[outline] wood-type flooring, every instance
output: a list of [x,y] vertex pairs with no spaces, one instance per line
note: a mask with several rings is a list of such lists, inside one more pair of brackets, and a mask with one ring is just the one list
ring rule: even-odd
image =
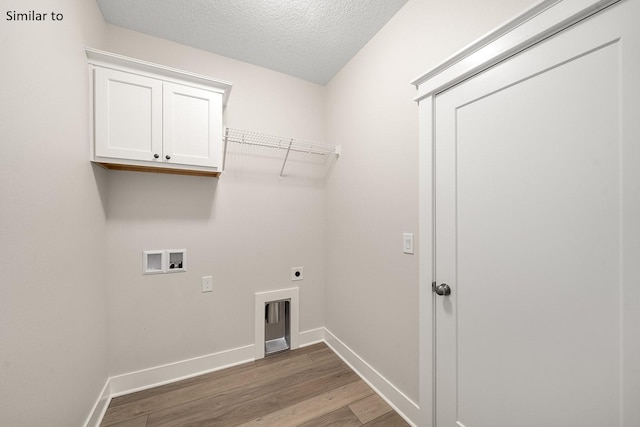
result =
[[293,426],[315,427],[326,426],[408,426],[406,422],[365,383],[324,343],[282,353],[252,362],[112,399],[100,427],[221,426],[276,426],[280,427]]

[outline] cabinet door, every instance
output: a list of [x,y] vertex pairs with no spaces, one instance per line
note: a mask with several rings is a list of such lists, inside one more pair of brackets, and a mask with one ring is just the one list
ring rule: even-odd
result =
[[222,94],[216,92],[165,82],[163,88],[164,123],[163,127],[164,145],[164,162],[197,166],[219,167],[222,159]]
[[115,70],[97,67],[95,71],[95,157],[102,157],[135,160],[154,161],[162,161],[162,81]]

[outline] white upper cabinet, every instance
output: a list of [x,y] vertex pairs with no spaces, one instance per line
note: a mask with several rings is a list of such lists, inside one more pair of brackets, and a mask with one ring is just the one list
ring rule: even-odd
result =
[[163,149],[164,161],[180,164],[213,167],[218,167],[222,159],[222,94],[211,91],[164,82],[163,87]]
[[223,110],[232,84],[206,77],[91,49],[86,50],[92,72],[93,96],[93,139],[91,149],[91,160],[107,168],[114,169],[176,173],[210,176],[217,176],[222,172],[223,146],[222,140],[223,124]]
[[162,117],[162,109],[163,83],[159,80],[111,69],[96,67],[94,76],[95,92],[94,114],[95,136],[95,158],[108,158],[129,160],[154,161],[154,154],[159,157],[162,153],[163,138],[162,131],[163,122]]

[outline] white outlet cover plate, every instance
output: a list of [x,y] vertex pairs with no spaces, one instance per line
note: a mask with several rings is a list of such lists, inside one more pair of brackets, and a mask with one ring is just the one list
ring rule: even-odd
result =
[[[293,267],[291,273],[291,280],[294,281],[298,281],[303,280],[303,267]],[[299,275],[296,275],[297,272],[299,272]]]
[[212,276],[203,276],[202,279],[201,283],[202,287],[202,292],[212,292],[213,290],[213,285]]

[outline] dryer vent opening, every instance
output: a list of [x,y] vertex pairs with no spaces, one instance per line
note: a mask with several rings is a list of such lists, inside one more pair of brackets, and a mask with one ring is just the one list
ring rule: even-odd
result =
[[271,301],[265,303],[264,323],[265,327],[265,340],[264,344],[265,356],[267,356],[291,349],[290,348],[291,342],[290,319],[290,306],[291,302],[288,298],[287,300]]

